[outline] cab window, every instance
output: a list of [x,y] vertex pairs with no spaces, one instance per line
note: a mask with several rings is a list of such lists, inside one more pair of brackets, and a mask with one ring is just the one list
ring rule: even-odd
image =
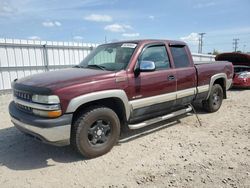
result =
[[185,46],[171,46],[170,48],[171,52],[174,62],[176,68],[190,67],[188,66],[190,66],[189,59],[187,53],[185,49]]
[[164,45],[158,45],[156,46],[151,46],[146,48],[143,52],[140,58],[140,61],[153,61],[155,63],[156,69],[156,70],[160,70],[169,69],[170,67],[169,59],[167,54],[166,49]]

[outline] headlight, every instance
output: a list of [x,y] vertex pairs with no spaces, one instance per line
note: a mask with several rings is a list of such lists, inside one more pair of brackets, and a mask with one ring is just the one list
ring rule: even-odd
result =
[[32,101],[37,103],[48,104],[56,104],[60,103],[60,100],[58,96],[54,95],[47,95],[49,96],[43,95],[33,95],[32,97]]
[[242,79],[246,78],[250,78],[250,72],[243,72],[239,74],[238,78],[242,78]]
[[[58,96],[54,95],[33,95],[32,98],[33,104],[35,105],[32,110],[33,114],[43,117],[55,118],[61,116],[62,114],[62,112],[60,108],[60,100]],[[34,104],[37,103],[39,103],[40,104]]]

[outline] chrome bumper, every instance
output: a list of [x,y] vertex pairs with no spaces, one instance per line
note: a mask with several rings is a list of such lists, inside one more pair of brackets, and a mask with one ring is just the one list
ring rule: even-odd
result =
[[65,145],[69,145],[70,143],[70,139],[71,125],[66,125],[48,128],[42,128],[27,124],[22,122],[18,120],[13,117],[11,117],[11,120],[16,127],[21,131],[28,134],[33,136],[37,138],[43,142],[48,143],[54,145],[62,146]]

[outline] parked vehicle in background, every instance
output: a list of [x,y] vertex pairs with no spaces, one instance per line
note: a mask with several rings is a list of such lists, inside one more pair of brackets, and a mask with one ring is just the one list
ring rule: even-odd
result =
[[233,87],[250,88],[250,55],[248,54],[238,53],[234,52],[232,53],[226,53],[218,54],[215,59],[218,61],[228,61],[233,63],[234,68]]
[[194,64],[189,48],[184,42],[165,40],[138,40],[132,41],[119,42],[100,45],[95,49],[78,65],[72,68],[38,74],[13,81],[14,100],[10,103],[9,110],[12,120],[16,127],[26,133],[34,136],[45,142],[57,145],[64,145],[71,144],[78,152],[87,157],[96,157],[108,152],[119,139],[121,128],[125,126],[131,129],[136,129],[192,111],[190,103],[197,101],[202,102],[205,110],[209,112],[216,112],[220,107],[228,89],[231,85],[233,74],[233,67],[231,63],[227,62]]

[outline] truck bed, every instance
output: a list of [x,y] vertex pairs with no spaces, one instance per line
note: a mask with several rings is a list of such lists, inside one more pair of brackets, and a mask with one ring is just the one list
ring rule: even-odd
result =
[[198,82],[197,86],[201,86],[204,85],[209,84],[212,76],[218,74],[225,73],[225,76],[230,78],[233,74],[232,64],[230,62],[226,61],[217,61],[207,62],[203,62],[197,61],[199,62],[194,62],[195,67],[196,67]]

